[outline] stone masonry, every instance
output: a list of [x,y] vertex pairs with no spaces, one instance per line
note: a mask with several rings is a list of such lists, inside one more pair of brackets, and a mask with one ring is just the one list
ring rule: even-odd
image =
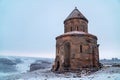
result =
[[61,72],[68,71],[74,71],[87,68],[97,68],[98,70],[99,66],[99,44],[97,44],[97,37],[94,35],[88,33],[88,21],[82,13],[81,13],[76,7],[66,19],[65,18],[64,25],[64,34],[61,35],[56,37],[56,56],[55,61],[52,68],[53,71],[57,71]]

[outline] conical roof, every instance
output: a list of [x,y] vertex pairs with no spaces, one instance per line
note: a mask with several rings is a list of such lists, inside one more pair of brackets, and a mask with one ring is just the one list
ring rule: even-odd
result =
[[88,22],[87,18],[85,18],[85,17],[77,8],[76,6],[75,8],[65,20],[64,22],[70,19],[76,18],[86,20]]

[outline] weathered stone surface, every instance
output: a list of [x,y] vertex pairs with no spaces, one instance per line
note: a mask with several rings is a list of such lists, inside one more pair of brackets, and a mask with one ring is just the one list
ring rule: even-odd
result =
[[[67,71],[73,71],[80,70],[82,68],[87,68],[85,69],[89,68],[91,69],[93,68],[98,69],[100,67],[99,60],[99,45],[97,43],[97,37],[94,35],[88,33],[88,23],[85,19],[78,17],[80,18],[75,17],[75,18],[68,19],[64,21],[64,34],[60,35],[61,36],[56,37],[56,57],[55,62],[52,69],[54,71],[58,71],[62,72]],[[75,14],[71,14],[69,15],[73,15]],[[78,11],[77,14],[79,14]],[[74,11],[77,9],[73,10]],[[72,13],[74,13],[73,11]]]

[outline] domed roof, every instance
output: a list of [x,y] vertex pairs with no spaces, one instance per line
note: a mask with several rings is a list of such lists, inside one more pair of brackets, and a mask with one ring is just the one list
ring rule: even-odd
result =
[[75,7],[75,8],[65,20],[64,22],[70,19],[76,18],[81,19],[82,19],[88,22],[87,18],[76,8],[78,7]]

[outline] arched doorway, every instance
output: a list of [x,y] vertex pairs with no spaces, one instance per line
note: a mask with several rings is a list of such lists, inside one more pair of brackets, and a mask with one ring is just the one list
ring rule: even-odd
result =
[[55,71],[59,71],[58,70],[60,66],[60,62],[58,61],[57,60],[57,65]]
[[65,69],[69,69],[70,65],[70,43],[68,42],[64,44],[64,65]]

